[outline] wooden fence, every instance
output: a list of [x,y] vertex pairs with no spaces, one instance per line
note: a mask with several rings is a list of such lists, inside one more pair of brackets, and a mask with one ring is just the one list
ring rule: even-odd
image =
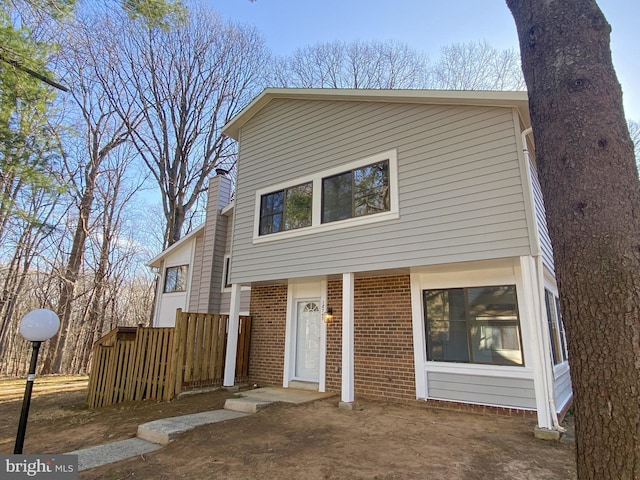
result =
[[[184,390],[222,385],[224,370],[228,324],[228,315],[193,313],[177,310],[175,328],[118,327],[96,342],[94,346],[87,401],[90,407],[101,407],[124,401],[136,401],[148,399],[169,401]],[[240,320],[236,364],[236,383],[247,382],[251,323],[251,317],[241,316]]]

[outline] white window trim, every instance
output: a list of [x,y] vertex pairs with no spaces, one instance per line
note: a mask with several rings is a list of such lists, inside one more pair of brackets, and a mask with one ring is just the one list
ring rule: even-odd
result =
[[511,378],[518,379],[533,379],[533,369],[530,367],[508,366],[482,364],[462,363],[448,362],[428,361],[425,364],[426,372],[432,372],[458,374],[479,375],[489,377]]
[[[319,172],[311,175],[257,190],[255,196],[253,243],[263,243],[315,233],[380,222],[399,218],[398,177],[397,150],[394,149]],[[341,173],[379,162],[389,160],[390,211],[326,223],[321,223],[322,203],[322,179]],[[312,212],[312,226],[263,235],[259,235],[260,213],[261,199],[263,195],[310,182],[313,184]]]
[[[162,281],[162,295],[185,295],[189,290],[190,286],[191,264],[189,263],[174,263],[172,264],[168,264],[165,266]],[[184,267],[185,265],[187,269],[185,281],[185,286],[184,290],[179,290],[165,291],[166,285],[167,275],[167,271],[172,268]]]

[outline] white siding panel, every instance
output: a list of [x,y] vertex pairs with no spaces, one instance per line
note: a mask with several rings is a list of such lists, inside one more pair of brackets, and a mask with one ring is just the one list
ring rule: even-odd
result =
[[[244,283],[307,276],[527,255],[531,253],[512,112],[505,108],[387,104],[378,103],[274,100],[242,128],[237,182],[231,281]],[[400,217],[380,222],[285,238],[253,244],[255,190],[294,180],[386,151],[397,149]]]
[[459,374],[429,372],[427,378],[429,398],[445,400],[525,409],[536,410],[534,386],[532,379],[519,379]]
[[572,387],[569,369],[566,369],[560,374],[555,377],[554,382],[554,387],[556,410],[561,411],[569,400],[572,398]]

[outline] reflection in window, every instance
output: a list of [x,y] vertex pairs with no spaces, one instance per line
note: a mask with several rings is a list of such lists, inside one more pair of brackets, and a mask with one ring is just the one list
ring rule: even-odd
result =
[[389,171],[389,160],[380,162],[322,179],[322,223],[326,223],[345,219],[373,214],[390,210]]
[[312,181],[304,184],[299,185],[264,195],[261,198],[260,217],[259,234],[262,235],[306,227],[311,225],[312,217]]
[[164,293],[181,292],[186,291],[187,281],[188,265],[180,265],[182,266],[167,267],[165,274]]
[[494,287],[466,288],[424,291],[425,323],[427,338],[427,360],[438,361],[523,366],[523,361],[515,286],[498,286]]

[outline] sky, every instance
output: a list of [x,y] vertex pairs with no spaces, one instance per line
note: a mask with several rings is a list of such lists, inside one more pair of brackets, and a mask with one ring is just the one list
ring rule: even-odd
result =
[[[397,40],[427,54],[433,60],[437,59],[441,47],[455,43],[486,40],[492,46],[503,49],[518,48],[518,40],[514,22],[504,0],[300,0],[208,0],[209,4],[228,20],[256,27],[263,35],[269,48],[275,55],[285,55],[301,47],[322,42],[364,40]],[[614,64],[622,87],[626,117],[640,122],[640,82],[636,81],[640,73],[640,54],[638,50],[640,10],[640,0],[599,0],[598,3],[612,27],[611,46]]]

